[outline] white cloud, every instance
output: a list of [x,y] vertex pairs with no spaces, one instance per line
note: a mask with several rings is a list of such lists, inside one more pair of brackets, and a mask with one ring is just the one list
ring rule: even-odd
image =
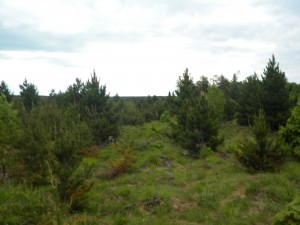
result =
[[289,79],[300,82],[299,74],[300,70],[299,63],[300,47],[298,39],[300,34],[300,15],[295,2],[289,1],[282,3],[266,0],[262,1],[218,0],[190,0],[186,1],[174,0],[155,2],[148,0],[115,0],[107,1],[85,0],[39,0],[18,1],[14,0],[6,1],[0,0],[0,32],[0,79],[4,79],[17,94],[18,86],[26,77],[38,86],[41,94],[49,94],[51,89],[64,90],[80,76],[85,82],[94,68],[112,94],[129,95],[164,95],[175,88],[176,80],[187,66],[197,80],[201,75],[213,76],[219,73],[229,77],[240,69],[242,79],[256,71],[260,74],[273,52]]

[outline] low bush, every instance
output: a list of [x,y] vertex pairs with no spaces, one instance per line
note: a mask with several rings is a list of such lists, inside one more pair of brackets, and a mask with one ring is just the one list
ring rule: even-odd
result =
[[300,158],[300,101],[297,106],[292,110],[291,116],[288,120],[286,126],[280,128],[280,132],[286,142],[287,143],[293,148],[293,152],[292,152],[299,160]]
[[0,189],[0,224],[49,224],[51,214],[54,212],[48,202],[47,194],[41,192],[24,186],[19,186],[3,185]]
[[258,115],[254,119],[254,123],[252,127],[252,137],[247,138],[237,151],[236,150],[235,154],[238,160],[247,167],[253,170],[260,171],[271,171],[278,170],[285,157],[288,153],[288,150],[281,139],[280,139],[279,135],[270,133],[270,129],[268,124],[267,124],[264,112],[261,110]]
[[114,150],[118,152],[119,157],[114,159],[109,160],[109,173],[111,178],[117,177],[122,174],[126,172],[133,167],[134,159],[134,155],[133,151],[130,146],[125,147],[121,147],[115,144],[114,146]]
[[300,224],[300,195],[298,194],[291,203],[288,204],[285,209],[278,214],[275,218],[274,221],[274,225],[296,225]]

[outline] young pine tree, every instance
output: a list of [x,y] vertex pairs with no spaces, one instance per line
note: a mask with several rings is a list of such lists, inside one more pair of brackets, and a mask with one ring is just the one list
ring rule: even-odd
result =
[[12,175],[13,171],[12,170],[13,166],[16,164],[15,157],[16,156],[15,151],[15,145],[18,141],[20,137],[21,132],[20,131],[20,122],[18,116],[17,111],[13,109],[12,104],[7,101],[5,96],[0,94],[0,181],[1,178],[5,179]]
[[287,80],[284,72],[279,69],[279,63],[276,62],[274,55],[272,55],[272,59],[270,59],[263,73],[262,78],[262,91],[261,102],[263,107],[266,114],[266,118],[269,123],[272,130],[278,130],[281,125],[285,125],[290,113],[289,106],[290,108]]
[[219,128],[218,118],[213,109],[213,107],[208,100],[207,95],[203,92],[201,93],[197,92],[196,86],[189,75],[187,69],[181,78],[177,81],[176,100],[179,109],[176,116],[176,122],[173,127],[173,133],[176,140],[184,147],[188,150],[191,156],[195,156],[199,153],[202,148],[208,147],[215,148],[219,142],[218,136],[218,126]]
[[288,153],[287,149],[281,140],[278,134],[270,134],[270,128],[266,119],[265,114],[261,109],[256,117],[255,115],[253,125],[251,126],[252,132],[252,137],[248,138],[240,145],[240,149],[236,153],[237,159],[244,165],[252,170],[259,171],[271,171],[278,170],[285,157]]
[[9,89],[7,85],[4,81],[1,81],[0,88],[0,96],[1,94],[5,96],[7,101],[10,102],[11,102],[13,95],[11,91]]
[[33,108],[32,107],[37,105],[39,101],[39,97],[37,88],[34,84],[30,83],[28,83],[27,79],[25,79],[22,85],[19,85],[20,89],[20,94],[22,102],[27,111],[29,111]]

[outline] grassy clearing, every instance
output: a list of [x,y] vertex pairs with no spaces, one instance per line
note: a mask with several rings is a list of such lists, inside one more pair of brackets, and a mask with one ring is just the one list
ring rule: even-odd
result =
[[[170,128],[167,123],[153,122],[142,126],[124,127],[122,134],[118,141],[118,146],[130,147],[133,151],[134,156],[133,165],[128,171],[112,180],[105,175],[109,169],[109,160],[118,159],[120,156],[113,144],[101,149],[94,149],[98,154],[92,154],[94,158],[86,158],[85,163],[92,163],[97,168],[95,174],[95,184],[89,194],[89,202],[85,211],[79,214],[71,214],[62,218],[61,224],[110,224],[114,225],[129,224],[135,225],[148,224],[166,225],[221,224],[271,224],[274,216],[283,209],[286,204],[291,201],[298,191],[300,186],[300,164],[295,162],[287,162],[279,173],[249,174],[233,157],[230,151],[238,146],[249,133],[248,128],[238,126],[233,122],[224,124],[221,128],[220,134],[225,137],[225,141],[219,148],[217,152],[207,152],[197,160],[186,157],[185,150],[177,146],[170,138]],[[13,218],[20,218],[19,222],[24,222],[24,218],[14,214],[13,209],[7,209],[8,204],[14,204],[15,209],[28,206],[32,213],[36,211],[35,205],[41,215],[48,215],[49,224],[57,224],[53,208],[45,208],[45,190],[34,190],[22,187],[20,188],[7,185],[0,190],[0,221],[13,221],[7,219],[9,215]],[[27,206],[15,199],[15,195],[34,196],[28,200]],[[7,222],[7,224],[17,224],[19,223]]]

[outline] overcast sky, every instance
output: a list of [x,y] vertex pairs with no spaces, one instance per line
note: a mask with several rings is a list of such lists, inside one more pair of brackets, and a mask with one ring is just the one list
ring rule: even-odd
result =
[[0,0],[0,80],[4,80],[15,94],[19,94],[19,85],[26,79],[37,86],[40,94],[48,95],[52,89],[65,91],[69,85],[73,84],[77,77],[86,82],[94,68],[102,83],[106,85],[111,97],[117,93],[121,96],[144,95],[166,95],[175,89],[177,79],[187,67],[195,81],[202,75],[209,77],[222,74],[231,80],[233,74],[240,70],[239,81],[256,72],[260,75],[273,53],[289,81],[300,83],[300,1],[296,0],[180,0],[72,0]]

